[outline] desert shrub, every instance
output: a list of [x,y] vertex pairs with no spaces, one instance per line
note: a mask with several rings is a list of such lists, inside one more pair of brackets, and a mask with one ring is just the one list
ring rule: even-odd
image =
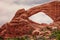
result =
[[60,30],[56,30],[52,32],[51,38],[55,38],[56,40],[60,40]]
[[0,40],[3,40],[2,36],[1,38],[0,36]]

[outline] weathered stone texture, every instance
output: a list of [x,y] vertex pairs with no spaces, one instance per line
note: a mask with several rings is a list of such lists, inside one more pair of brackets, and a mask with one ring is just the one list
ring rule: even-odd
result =
[[[37,29],[42,27],[40,27],[41,25],[42,24],[37,24],[29,20],[28,17],[30,17],[30,16],[39,12],[44,12],[54,20],[54,22],[55,22],[59,21],[60,23],[60,2],[56,1],[53,2],[41,5],[31,8],[28,10],[22,9],[18,10],[13,18],[10,22],[3,25],[0,29],[0,36],[5,38],[8,37],[19,37],[23,35],[30,35],[31,33],[30,32],[37,28]],[[43,28],[44,28],[44,27],[43,26]]]

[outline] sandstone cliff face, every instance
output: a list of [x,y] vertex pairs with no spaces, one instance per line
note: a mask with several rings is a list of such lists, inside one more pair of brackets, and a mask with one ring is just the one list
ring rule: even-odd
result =
[[[40,28],[41,24],[37,24],[31,21],[30,21],[28,17],[30,17],[32,15],[37,13],[38,12],[44,12],[51,17],[54,21],[55,22],[60,21],[60,2],[56,1],[46,4],[40,5],[32,8],[28,10],[22,9],[18,10],[13,18],[10,22],[3,25],[0,29],[0,36],[5,38],[10,37],[19,37],[23,35],[31,35],[32,31],[36,29],[37,27],[37,29],[41,28],[41,26]],[[44,28],[44,27],[43,26],[43,28]]]

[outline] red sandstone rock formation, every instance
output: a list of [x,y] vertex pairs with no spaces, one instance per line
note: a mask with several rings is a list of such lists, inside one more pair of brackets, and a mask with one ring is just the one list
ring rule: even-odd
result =
[[4,24],[0,30],[1,32],[0,31],[0,36],[5,37],[3,38],[12,37],[12,38],[15,37],[19,37],[23,35],[30,35],[32,33],[30,33],[33,29],[33,28],[30,22],[28,21],[26,13],[27,13],[24,9],[20,9],[22,10],[17,11],[16,15],[14,17],[11,22]]
[[39,12],[44,12],[49,16],[55,21],[60,21],[60,1],[55,1],[53,2],[41,5],[39,5],[35,7],[31,8],[28,10],[27,11],[29,15],[30,16]]
[[29,33],[35,29],[40,27],[41,29],[40,25],[41,27],[41,24],[37,24],[29,20],[28,17],[30,17],[32,15],[37,13],[38,12],[44,12],[52,18],[55,22],[60,21],[60,2],[56,1],[49,3],[37,6],[30,9],[26,11],[23,9],[18,10],[13,18],[10,22],[3,25],[0,29],[0,36],[5,38],[8,37],[19,37],[23,35],[30,35],[32,33]]

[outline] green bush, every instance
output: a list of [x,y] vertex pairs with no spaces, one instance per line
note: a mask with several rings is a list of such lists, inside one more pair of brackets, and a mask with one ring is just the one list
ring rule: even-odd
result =
[[0,36],[0,40],[3,40],[2,36],[1,38]]
[[55,30],[54,32],[53,30],[51,37],[57,39],[55,40],[60,40],[60,30]]

